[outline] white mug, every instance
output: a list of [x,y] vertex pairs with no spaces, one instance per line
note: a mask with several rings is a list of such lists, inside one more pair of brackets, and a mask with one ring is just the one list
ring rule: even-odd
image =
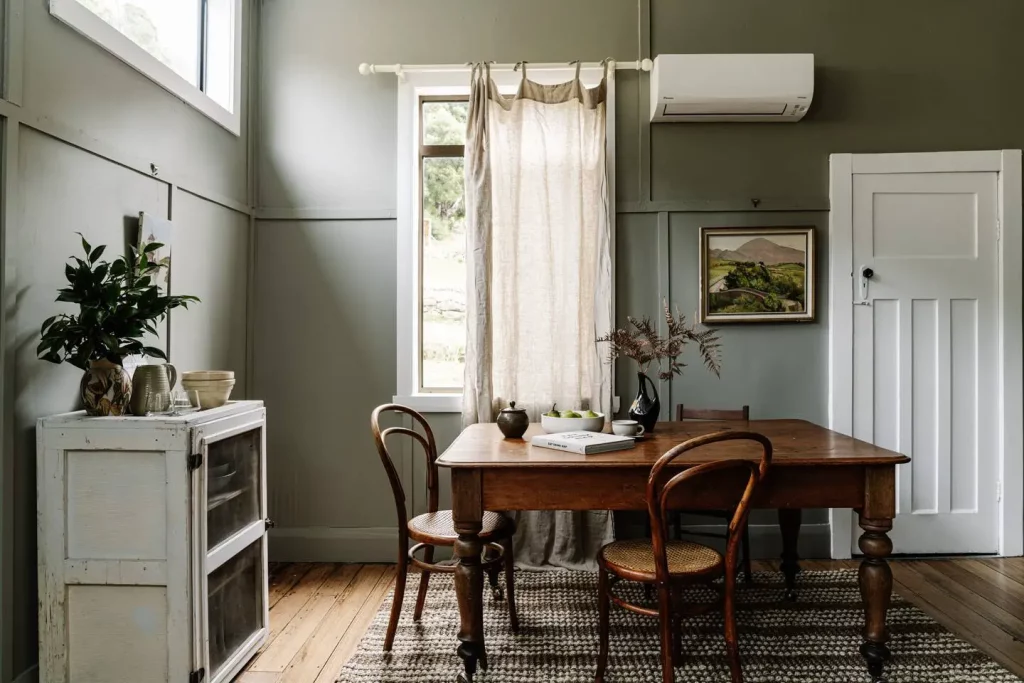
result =
[[613,433],[620,436],[639,437],[643,435],[645,431],[644,427],[634,420],[616,420],[612,422],[612,429]]

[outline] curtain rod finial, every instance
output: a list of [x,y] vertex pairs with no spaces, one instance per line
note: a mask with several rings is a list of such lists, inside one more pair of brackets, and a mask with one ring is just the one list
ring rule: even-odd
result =
[[652,71],[653,67],[653,61],[649,58],[645,58],[640,61],[640,69],[646,72]]
[[365,76],[374,73],[373,65],[366,63],[361,63],[358,68],[359,73]]

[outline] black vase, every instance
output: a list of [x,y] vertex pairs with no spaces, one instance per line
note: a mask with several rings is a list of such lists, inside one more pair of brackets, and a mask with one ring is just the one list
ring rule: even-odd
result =
[[[638,378],[639,384],[638,393],[631,405],[628,412],[629,417],[643,426],[646,433],[652,433],[658,420],[660,411],[660,402],[654,382],[644,373],[638,371]],[[648,383],[650,387],[650,395],[647,387]]]

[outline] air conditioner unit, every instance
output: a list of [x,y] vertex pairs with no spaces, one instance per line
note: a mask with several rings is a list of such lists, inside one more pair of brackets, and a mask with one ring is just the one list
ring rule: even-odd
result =
[[814,85],[814,54],[665,54],[655,58],[651,78],[651,122],[698,122],[721,121],[744,122],[795,122],[803,118],[812,101]]

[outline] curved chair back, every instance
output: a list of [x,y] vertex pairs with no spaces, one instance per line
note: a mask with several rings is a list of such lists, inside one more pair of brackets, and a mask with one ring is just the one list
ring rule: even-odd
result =
[[[656,570],[659,582],[667,582],[669,578],[667,554],[666,550],[668,505],[672,490],[686,483],[692,484],[699,478],[715,472],[740,470],[748,474],[746,485],[737,503],[735,512],[729,524],[729,531],[725,558],[728,572],[734,575],[737,555],[742,534],[738,533],[746,523],[752,499],[758,487],[768,474],[772,457],[772,445],[768,438],[759,433],[729,430],[700,436],[689,440],[673,448],[660,457],[652,469],[647,486],[647,502],[651,525],[653,551],[655,556]],[[762,455],[758,462],[742,459],[727,459],[690,467],[676,474],[665,482],[664,470],[674,460],[689,451],[710,444],[733,440],[754,441],[761,445]]]
[[[371,414],[371,427],[378,451],[391,485],[396,504],[400,533],[405,532],[409,518],[405,503],[406,497],[399,475],[389,451],[387,438],[392,435],[402,435],[410,438],[422,447],[427,461],[427,483],[428,497],[427,502],[428,512],[437,512],[439,503],[438,469],[436,462],[438,456],[436,444],[433,433],[426,419],[414,409],[398,404],[385,404],[376,408]],[[403,427],[393,427],[382,429],[380,425],[380,417],[386,413],[395,413],[409,415],[423,430],[422,434],[414,429]]]

